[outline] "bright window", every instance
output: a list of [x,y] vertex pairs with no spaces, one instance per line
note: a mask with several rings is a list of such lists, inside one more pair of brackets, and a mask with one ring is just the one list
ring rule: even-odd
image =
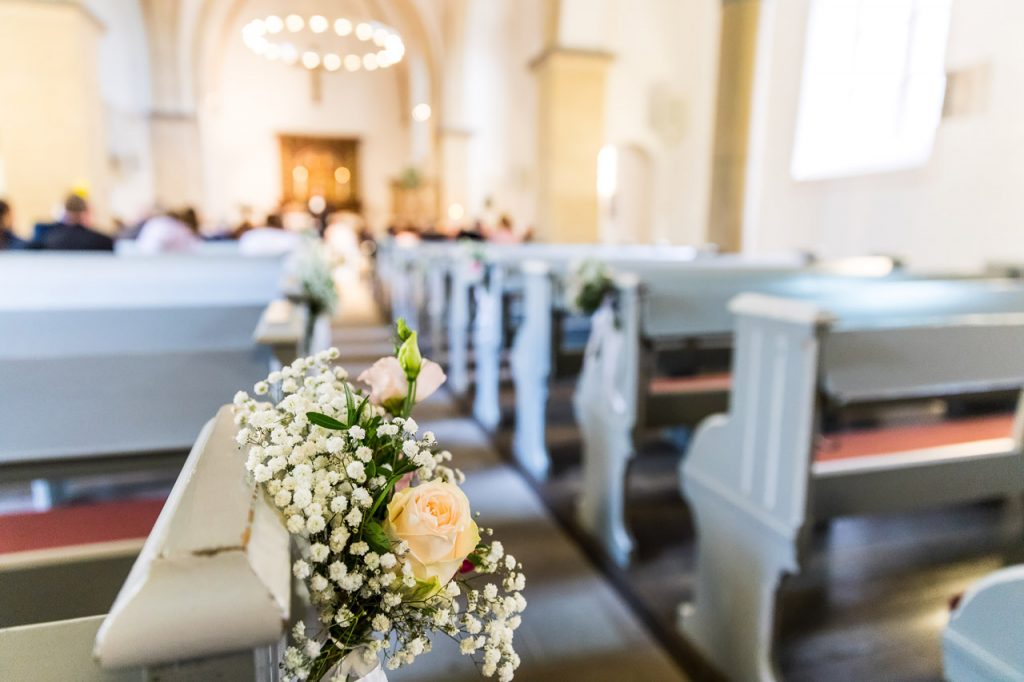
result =
[[945,86],[945,53],[952,0],[812,0],[808,24],[800,100],[791,170],[794,179],[803,180],[883,172],[922,166],[929,158],[941,115]]

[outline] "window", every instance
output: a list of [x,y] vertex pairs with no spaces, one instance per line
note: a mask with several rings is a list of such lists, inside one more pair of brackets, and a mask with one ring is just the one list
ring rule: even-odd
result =
[[952,0],[812,0],[808,23],[801,91],[791,171],[797,181],[890,171],[921,166],[929,159],[941,113],[945,86],[944,61]]

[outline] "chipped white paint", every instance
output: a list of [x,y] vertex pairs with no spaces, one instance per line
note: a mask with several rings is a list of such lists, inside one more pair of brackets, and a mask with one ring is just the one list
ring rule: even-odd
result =
[[224,406],[201,433],[151,533],[96,638],[95,655],[104,667],[148,665],[249,649],[277,642],[289,617],[290,583],[290,539],[275,510],[256,491],[244,472],[244,454],[234,442],[236,428],[229,406]]

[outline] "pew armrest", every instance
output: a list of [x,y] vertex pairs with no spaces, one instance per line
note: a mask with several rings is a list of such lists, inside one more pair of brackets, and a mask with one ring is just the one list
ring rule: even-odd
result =
[[983,578],[969,588],[954,611],[943,634],[943,657],[945,677],[953,682],[972,680],[1024,680],[1024,649],[1020,645],[1020,635],[1024,622],[1024,566],[1019,565],[996,571]]
[[290,548],[288,534],[276,513],[245,476],[244,454],[234,442],[236,430],[230,407],[225,405],[203,429],[141,553],[97,635],[94,654],[104,668],[154,664],[250,649],[277,641],[289,616],[290,582]]
[[253,337],[256,343],[271,347],[275,356],[282,366],[288,364],[305,353],[310,312],[307,305],[280,298],[270,303],[261,316]]

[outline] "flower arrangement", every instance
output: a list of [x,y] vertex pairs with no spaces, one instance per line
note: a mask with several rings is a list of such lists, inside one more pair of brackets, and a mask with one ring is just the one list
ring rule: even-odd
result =
[[295,627],[281,667],[291,680],[357,679],[378,669],[382,659],[387,670],[407,664],[431,648],[430,632],[440,632],[455,639],[464,655],[477,655],[482,675],[510,681],[520,662],[512,642],[526,603],[521,593],[526,581],[520,564],[496,541],[482,540],[493,532],[478,527],[462,489],[463,473],[449,465],[452,453],[439,449],[434,434],[421,431],[411,415],[414,405],[436,391],[446,378],[440,366],[420,355],[416,335],[400,320],[395,355],[381,359],[357,378],[370,392],[351,384],[345,369],[329,364],[338,357],[337,348],[298,360],[255,385],[254,394],[265,397],[275,387],[283,397],[275,405],[240,392],[234,399],[239,445],[248,447],[247,470],[279,512],[289,532],[296,538],[301,556],[292,566],[295,577],[303,581],[319,617],[320,631],[309,634],[301,621]]
[[614,288],[612,276],[605,264],[597,260],[587,259],[574,268],[567,289],[567,299],[576,310],[591,316],[601,305],[605,298]]
[[287,268],[289,279],[296,281],[301,290],[301,296],[309,302],[311,316],[315,318],[322,313],[333,315],[337,308],[338,297],[334,279],[334,268],[338,263],[331,256],[318,236],[304,236],[290,258]]

